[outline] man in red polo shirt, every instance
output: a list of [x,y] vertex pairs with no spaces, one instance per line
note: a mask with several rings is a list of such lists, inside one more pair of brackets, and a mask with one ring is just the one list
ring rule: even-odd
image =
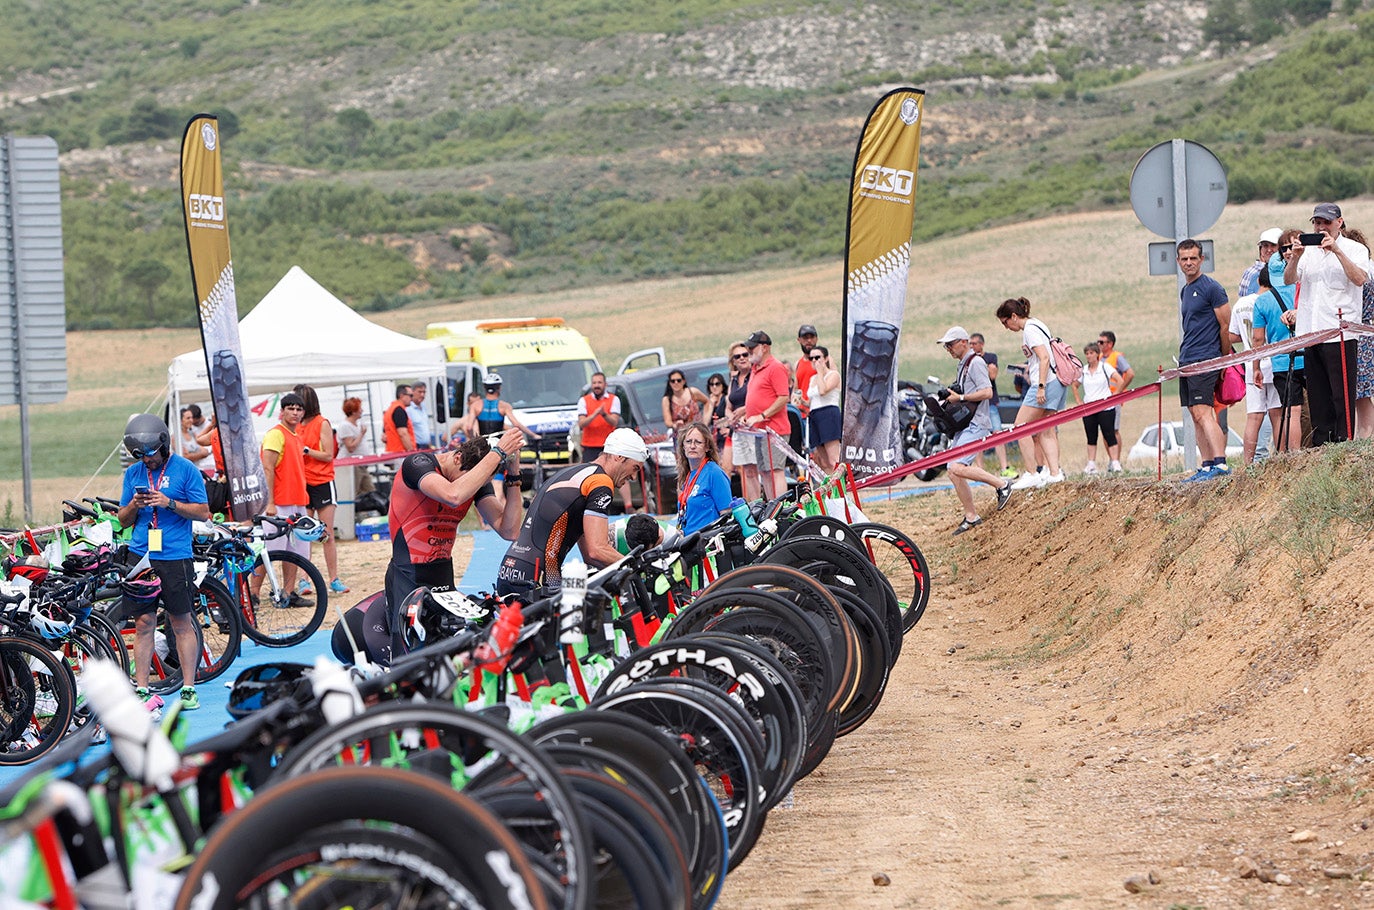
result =
[[744,342],[748,349],[751,373],[741,425],[743,432],[734,433],[734,464],[740,468],[744,497],[750,501],[761,494],[773,499],[786,491],[785,468],[785,453],[780,443],[762,431],[773,430],[784,440],[790,431],[787,409],[789,394],[789,370],[771,354],[771,338],[766,332],[756,331]]

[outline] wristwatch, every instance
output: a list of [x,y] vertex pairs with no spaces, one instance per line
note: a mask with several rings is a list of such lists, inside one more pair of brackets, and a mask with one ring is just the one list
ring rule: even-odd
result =
[[1038,389],[1043,389],[1047,386],[1043,383],[1038,383],[1037,386]]

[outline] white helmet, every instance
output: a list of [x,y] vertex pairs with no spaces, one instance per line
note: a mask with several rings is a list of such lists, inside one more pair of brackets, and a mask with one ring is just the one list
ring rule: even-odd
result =
[[503,383],[502,378],[498,373],[493,370],[485,373],[482,382],[483,386],[488,388],[493,387],[500,387]]

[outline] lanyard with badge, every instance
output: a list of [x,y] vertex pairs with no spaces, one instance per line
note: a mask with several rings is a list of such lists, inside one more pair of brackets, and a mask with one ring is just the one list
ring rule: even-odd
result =
[[690,474],[689,478],[685,486],[679,490],[678,496],[680,509],[678,526],[680,529],[685,521],[685,511],[688,500],[692,493],[700,474],[704,468],[709,459],[703,458],[700,464],[694,472]]
[[[152,515],[148,532],[148,553],[160,552],[162,548],[162,531],[158,526],[158,510],[156,506],[152,506]],[[150,490],[160,490],[167,467],[165,461],[155,483],[145,465],[145,472],[148,476]]]

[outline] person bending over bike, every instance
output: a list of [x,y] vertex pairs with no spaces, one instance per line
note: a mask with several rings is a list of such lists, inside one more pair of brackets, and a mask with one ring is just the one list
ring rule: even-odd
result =
[[571,466],[556,473],[536,494],[516,540],[510,545],[499,570],[496,592],[501,595],[527,592],[538,587],[561,588],[561,564],[575,542],[579,546],[586,563],[597,568],[614,562],[621,557],[608,535],[608,514],[616,489],[641,469],[648,453],[643,439],[632,429],[618,427],[607,436],[601,455],[589,463]]
[[[348,663],[353,652],[343,625],[354,633],[355,642],[362,644],[364,636],[375,642],[390,642],[390,649],[368,647],[369,654],[375,662],[388,663],[392,652],[400,652],[398,609],[408,594],[422,586],[438,592],[454,590],[452,551],[458,525],[474,504],[486,522],[505,539],[514,540],[520,527],[522,499],[518,492],[506,497],[503,505],[498,506],[491,481],[507,458],[517,458],[524,438],[520,430],[513,428],[503,431],[494,450],[484,436],[463,443],[455,450],[417,452],[404,459],[391,493],[388,520],[393,553],[385,578],[385,589],[352,607],[335,628],[333,642],[336,656]],[[519,474],[511,471],[509,485],[519,484]]]

